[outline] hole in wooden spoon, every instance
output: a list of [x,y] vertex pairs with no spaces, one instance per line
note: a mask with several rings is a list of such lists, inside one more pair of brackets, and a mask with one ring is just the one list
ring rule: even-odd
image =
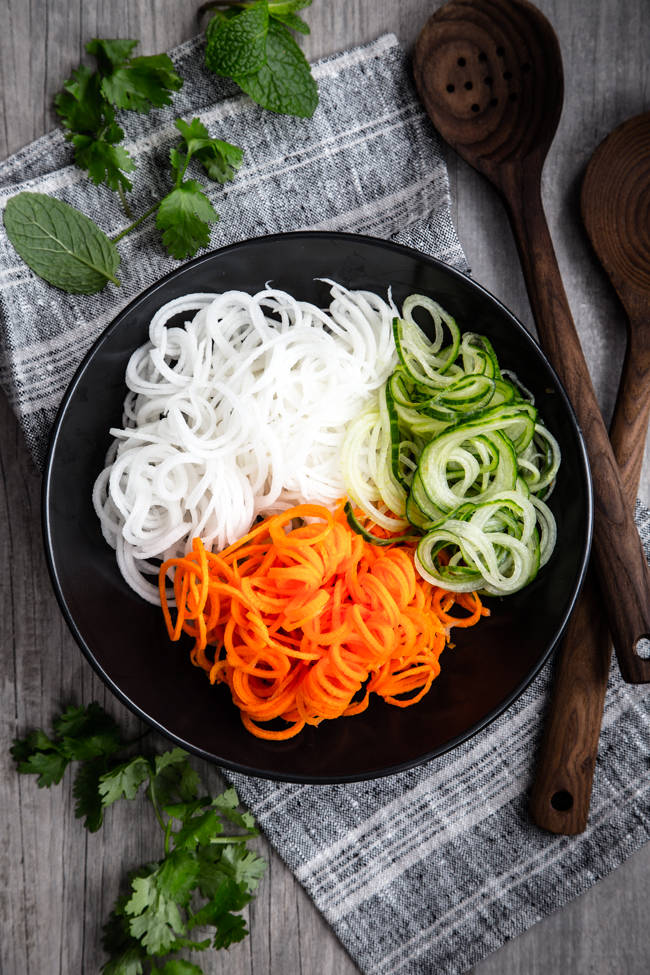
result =
[[497,56],[502,57],[505,55],[505,49],[502,47],[497,47],[496,52]]
[[571,809],[573,805],[573,796],[565,789],[555,792],[551,798],[551,805],[556,811],[565,812]]
[[452,84],[448,84],[446,90],[448,91],[446,92],[453,93],[455,90],[455,86]]
[[466,61],[463,57],[459,58],[457,62],[458,66],[463,67],[466,65]]
[[474,104],[470,107],[473,112],[477,112],[480,110],[480,106],[478,104]]
[[639,657],[643,659],[647,659],[650,658],[650,639],[643,637],[636,645],[636,652]]
[[466,90],[472,90],[473,86],[473,84],[471,81],[467,81],[464,86]]

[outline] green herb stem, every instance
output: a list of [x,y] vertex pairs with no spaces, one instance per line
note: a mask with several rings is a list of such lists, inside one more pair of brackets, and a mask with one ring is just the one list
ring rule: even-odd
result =
[[126,228],[112,239],[113,244],[117,242],[129,233],[156,211],[161,201],[157,201],[153,206]]
[[[148,789],[151,801],[158,821],[163,831],[167,834],[167,826],[163,820],[156,800],[154,788],[154,779],[153,775],[150,775],[150,780]],[[167,846],[167,840],[166,842],[166,848]]]
[[121,185],[119,183],[117,189],[124,210],[127,217],[131,220],[135,219],[134,215],[130,208]]

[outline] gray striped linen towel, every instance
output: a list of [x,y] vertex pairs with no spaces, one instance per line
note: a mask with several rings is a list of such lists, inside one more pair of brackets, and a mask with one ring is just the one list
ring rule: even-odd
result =
[[[228,775],[278,851],[312,897],[363,972],[375,975],[461,972],[614,869],[649,837],[650,790],[648,733],[650,686],[626,686],[613,667],[607,699],[588,831],[577,837],[556,837],[537,829],[527,818],[528,795],[552,678],[547,667],[523,696],[491,726],[445,756],[413,770],[376,781],[338,786],[303,786]],[[231,185],[210,187],[209,194],[222,218],[211,233],[212,248],[271,232],[302,229],[344,230],[391,238],[432,254],[467,272],[467,265],[450,218],[448,180],[440,143],[422,110],[397,40],[389,34],[373,43],[318,62],[314,68],[322,99],[313,121],[265,114],[229,82],[210,76],[202,67],[202,39],[191,40],[171,53],[185,84],[171,108],[121,120],[138,165],[132,203],[139,213],[164,189],[163,164],[174,135],[172,117],[198,115],[213,134],[246,148],[245,165]],[[151,225],[121,242],[123,288],[110,285],[96,297],[70,296],[51,288],[28,272],[0,229],[0,379],[16,411],[36,461],[42,464],[56,408],[76,367],[94,339],[128,301],[177,264],[166,256]],[[73,165],[69,148],[57,130],[0,164],[0,207],[19,190],[43,191],[78,206],[108,231],[116,232],[125,222],[113,193],[93,186]],[[635,517],[650,558],[650,512],[638,501]]]

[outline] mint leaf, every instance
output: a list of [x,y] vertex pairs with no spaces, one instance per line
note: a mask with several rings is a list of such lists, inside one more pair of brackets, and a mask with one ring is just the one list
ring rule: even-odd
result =
[[33,271],[49,283],[70,293],[93,294],[101,290],[110,279],[116,286],[120,284],[114,273],[119,263],[119,255],[113,243],[91,220],[74,208],[63,202],[39,193],[22,192],[9,199],[4,212],[4,222],[8,237],[18,253]]
[[123,796],[133,801],[142,783],[150,776],[151,770],[150,765],[144,757],[137,756],[132,759],[118,766],[100,777],[99,784],[99,792],[102,797],[102,804],[105,808],[118,800]]
[[261,0],[257,3],[218,26],[212,26],[206,48],[205,62],[207,67],[218,75],[231,77],[256,71],[264,64],[266,57],[266,39],[269,26],[269,10],[267,0]]
[[308,63],[299,47],[284,26],[271,18],[269,23],[266,46],[266,63],[257,72],[232,76],[235,81],[250,97],[264,108],[273,111],[307,118],[312,116],[318,104],[318,91]]
[[172,256],[179,260],[195,254],[199,248],[208,246],[210,233],[208,224],[219,220],[218,215],[203,192],[203,188],[196,180],[188,180],[168,194],[160,204],[156,222],[158,229],[163,231],[162,241]]

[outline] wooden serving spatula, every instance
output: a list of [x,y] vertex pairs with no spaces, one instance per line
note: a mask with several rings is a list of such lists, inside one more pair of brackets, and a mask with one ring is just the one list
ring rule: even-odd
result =
[[[628,316],[627,348],[610,435],[630,511],[635,509],[650,413],[650,112],[634,117],[614,130],[601,144],[592,157],[583,182],[581,201],[583,220],[596,253],[619,296]],[[588,576],[570,622],[559,657],[556,681],[530,804],[530,814],[537,824],[557,833],[572,835],[586,829],[613,643],[592,571]]]

